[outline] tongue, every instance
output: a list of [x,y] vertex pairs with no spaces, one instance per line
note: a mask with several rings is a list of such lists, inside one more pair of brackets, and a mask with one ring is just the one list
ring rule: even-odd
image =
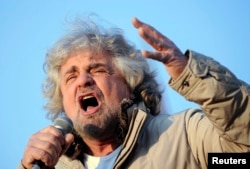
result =
[[91,111],[96,107],[94,106],[87,106],[87,107],[85,111],[87,112]]

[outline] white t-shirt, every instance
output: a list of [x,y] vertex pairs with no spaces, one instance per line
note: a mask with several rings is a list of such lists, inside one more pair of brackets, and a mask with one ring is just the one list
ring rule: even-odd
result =
[[122,146],[119,146],[116,150],[109,154],[105,156],[99,157],[92,156],[87,154],[84,154],[84,159],[83,161],[86,168],[87,169],[109,169],[113,168],[113,166],[117,157],[121,150]]

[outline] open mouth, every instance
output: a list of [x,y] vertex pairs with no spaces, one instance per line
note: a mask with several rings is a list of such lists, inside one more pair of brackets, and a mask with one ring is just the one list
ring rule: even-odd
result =
[[98,102],[96,98],[97,97],[91,96],[84,96],[86,97],[82,97],[80,100],[80,103],[81,107],[84,111],[88,111],[90,109],[98,106]]

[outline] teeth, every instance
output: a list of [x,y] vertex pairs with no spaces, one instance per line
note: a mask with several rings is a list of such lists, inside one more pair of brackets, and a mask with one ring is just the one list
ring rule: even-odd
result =
[[93,98],[95,96],[86,96],[81,98],[83,99],[81,100],[90,99],[88,98]]

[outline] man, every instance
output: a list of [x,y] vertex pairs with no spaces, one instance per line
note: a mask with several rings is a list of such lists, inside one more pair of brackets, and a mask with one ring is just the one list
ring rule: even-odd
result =
[[[119,29],[104,29],[92,22],[88,23],[83,22],[67,35],[60,39],[48,53],[45,64],[48,77],[45,84],[44,93],[49,100],[46,107],[52,120],[56,118],[62,111],[73,121],[74,131],[64,136],[54,127],[50,126],[32,135],[25,150],[20,168],[32,168],[35,161],[42,161],[45,168],[57,168],[61,169],[72,168],[144,168],[168,168],[172,169],[191,168],[207,168],[207,156],[209,152],[250,152],[250,146],[249,120],[250,114],[250,86],[239,80],[228,70],[212,59],[190,50],[183,54],[174,43],[151,26],[133,18],[132,23],[138,30],[140,36],[154,48],[155,52],[145,51],[139,52],[135,47],[127,42]],[[187,99],[200,105],[203,111],[191,109],[170,116],[160,111],[159,107],[161,95],[153,74],[149,70],[146,60],[142,56],[160,61],[165,65],[167,71],[171,77],[169,84]]]

